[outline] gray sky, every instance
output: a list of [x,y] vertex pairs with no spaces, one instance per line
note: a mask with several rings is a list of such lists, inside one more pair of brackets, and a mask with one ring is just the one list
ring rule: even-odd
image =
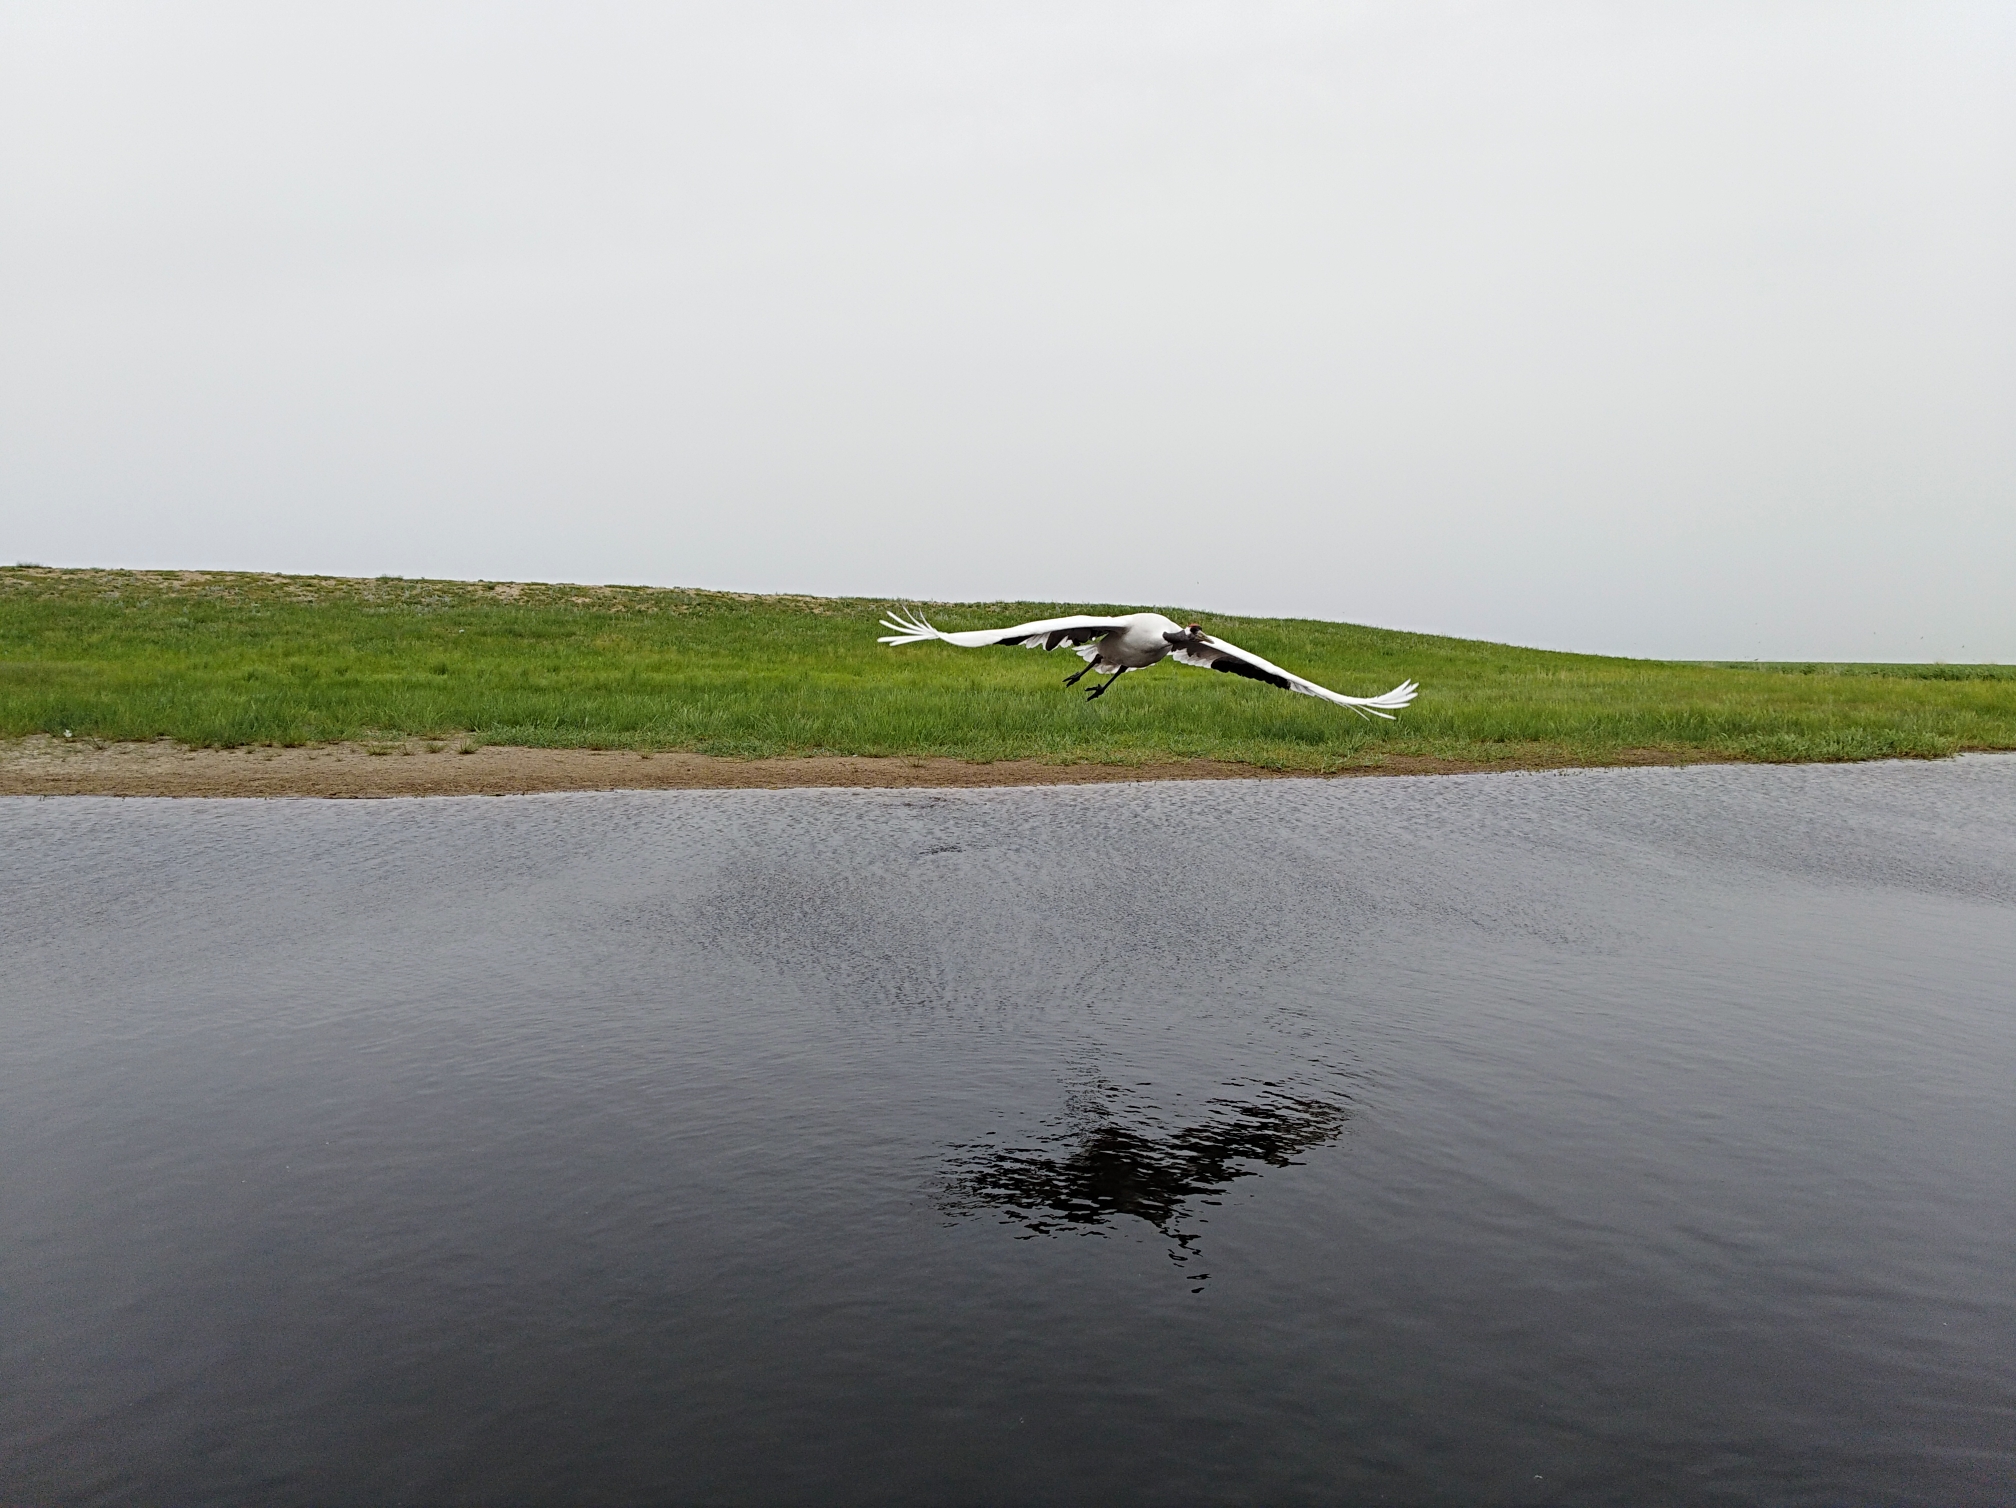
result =
[[1996,3],[1446,3],[615,5],[10,4],[0,14],[0,557],[38,562],[655,582],[767,591],[1151,602],[1326,617],[1576,649],[1664,656],[2016,660],[2016,6]]

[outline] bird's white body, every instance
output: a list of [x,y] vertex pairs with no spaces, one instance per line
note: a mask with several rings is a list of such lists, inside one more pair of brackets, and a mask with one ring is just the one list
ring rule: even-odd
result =
[[[947,633],[937,630],[919,615],[908,617],[892,613],[883,623],[894,632],[878,641],[894,646],[936,639],[962,648],[1011,645],[1050,650],[1067,644],[1089,663],[1087,669],[1111,676],[1150,667],[1172,656],[1182,663],[1232,673],[1351,708],[1360,714],[1389,719],[1413,700],[1419,688],[1410,680],[1377,698],[1347,697],[1309,681],[1235,645],[1204,633],[1199,625],[1181,625],[1157,612],[1110,616],[1079,615],[1026,623],[1006,628]],[[1067,679],[1070,685],[1086,671]]]
[[1116,620],[1124,626],[1116,633],[1109,633],[1095,643],[1078,647],[1078,653],[1099,668],[1102,664],[1113,668],[1142,669],[1156,664],[1173,652],[1173,645],[1164,635],[1183,632],[1183,626],[1158,613],[1142,612]]

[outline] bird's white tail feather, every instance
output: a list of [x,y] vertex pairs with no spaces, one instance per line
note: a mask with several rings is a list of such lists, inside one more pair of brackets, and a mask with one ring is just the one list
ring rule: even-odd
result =
[[882,620],[882,626],[895,631],[892,635],[878,638],[878,642],[890,645],[900,645],[931,640],[943,639],[944,635],[929,624],[919,611],[909,618],[895,609]]
[[1410,680],[1384,694],[1373,698],[1354,698],[1331,694],[1331,699],[1349,707],[1362,716],[1394,720],[1394,711],[1405,708],[1414,700],[1418,692],[1418,684]]
[[1364,699],[1363,705],[1374,708],[1401,709],[1412,703],[1418,693],[1418,683],[1408,680],[1392,690],[1375,698]]

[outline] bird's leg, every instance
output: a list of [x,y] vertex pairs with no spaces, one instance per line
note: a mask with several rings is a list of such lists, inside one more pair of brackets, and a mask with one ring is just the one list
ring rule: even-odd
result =
[[1106,693],[1116,683],[1120,676],[1125,674],[1128,667],[1122,666],[1115,671],[1111,677],[1090,693],[1086,699],[1088,701],[1096,699]]
[[1063,684],[1068,687],[1073,686],[1086,675],[1091,673],[1097,662],[1096,655],[1093,660],[1087,662],[1085,666],[1078,672],[1065,678]]

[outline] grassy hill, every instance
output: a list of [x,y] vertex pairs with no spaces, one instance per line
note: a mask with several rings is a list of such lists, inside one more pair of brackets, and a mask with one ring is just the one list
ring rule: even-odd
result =
[[[746,757],[814,753],[1117,762],[1209,757],[1312,772],[1422,758],[1484,764],[1598,764],[1656,759],[1843,760],[2016,748],[2016,667],[1873,665],[1710,665],[1572,655],[1333,623],[1168,610],[1346,694],[1377,694],[1412,676],[1423,693],[1397,723],[1367,723],[1344,709],[1240,679],[1166,665],[1125,679],[1096,704],[1058,684],[1080,661],[1063,653],[877,645],[882,600],[758,596],[675,589],[19,567],[0,570],[0,737],[41,732],[107,740],[174,739],[190,745],[295,744],[419,735],[518,745],[687,750]],[[1086,603],[925,604],[940,628],[977,627],[1109,606]]]

